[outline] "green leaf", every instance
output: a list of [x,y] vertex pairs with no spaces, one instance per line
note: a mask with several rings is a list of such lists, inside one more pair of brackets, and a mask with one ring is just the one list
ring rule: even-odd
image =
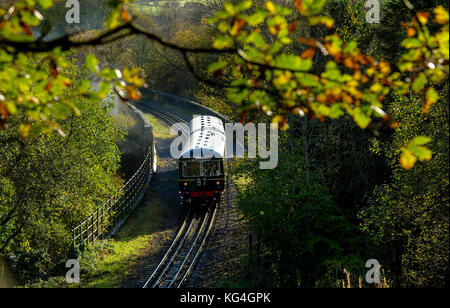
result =
[[239,104],[240,104],[247,98],[248,94],[248,89],[244,88],[245,89],[237,88],[229,88],[228,93],[228,99],[234,103]]
[[78,92],[79,94],[83,94],[89,92],[90,88],[90,84],[89,80],[82,80],[79,87],[78,88]]
[[326,0],[302,0],[303,6],[305,10],[305,13],[309,15],[313,15],[319,13],[323,8],[326,2]]
[[313,75],[306,73],[295,73],[295,75],[299,84],[304,87],[309,87],[313,88],[320,87],[322,84],[313,77]]
[[416,146],[420,146],[430,143],[432,139],[430,137],[424,136],[418,136],[414,138],[409,142],[409,145]]
[[216,38],[213,43],[213,47],[220,50],[230,47],[233,43],[233,40],[227,35],[223,35]]
[[325,16],[313,16],[315,17],[310,17],[309,20],[310,25],[314,25],[321,24],[325,25],[328,28],[332,28],[334,24],[334,20],[332,18]]
[[86,65],[92,72],[97,73],[99,72],[98,60],[97,59],[94,55],[90,54],[89,53],[86,57]]
[[40,24],[40,20],[33,14],[29,12],[25,11],[21,11],[21,13],[22,21],[26,24],[30,26],[35,27],[39,25]]
[[412,147],[411,150],[414,154],[419,160],[420,161],[430,160],[432,157],[432,151],[426,147],[422,146],[417,146],[419,147]]
[[249,9],[252,5],[253,4],[252,0],[246,0],[242,1],[242,2],[238,4],[236,8],[238,12],[240,12],[244,10]]
[[301,71],[308,71],[311,69],[312,65],[312,59],[303,59],[299,56],[293,55],[281,54],[275,58],[275,64],[278,68],[290,70]]
[[230,29],[230,26],[228,22],[226,21],[222,21],[218,24],[217,28],[218,26],[219,31],[223,33],[227,33]]
[[267,43],[266,42],[259,32],[256,31],[252,31],[248,36],[246,40],[247,43],[253,43],[255,46],[256,47],[260,49],[263,49],[267,47]]
[[6,106],[9,112],[9,113],[13,115],[17,113],[17,108],[15,104],[16,103],[14,103],[10,101],[6,101]]
[[247,16],[246,15],[245,19],[250,26],[255,26],[261,24],[265,19],[268,15],[268,12],[260,9],[261,10],[257,10],[253,15]]
[[47,9],[51,7],[52,5],[53,7],[53,0],[37,0],[37,2],[43,9]]
[[408,49],[414,48],[418,48],[418,47],[422,46],[422,42],[419,39],[415,38],[407,38],[401,42],[401,46],[402,46]]
[[432,139],[426,136],[417,136],[411,140],[404,146],[401,149],[402,155],[401,153],[400,162],[404,169],[411,169],[415,164],[417,160],[421,161],[430,160],[432,157],[432,151],[426,147],[424,145],[429,143]]
[[399,68],[400,71],[402,72],[411,71],[413,69],[414,65],[414,63],[412,62],[401,62],[397,64]]
[[426,100],[427,104],[433,104],[437,102],[439,98],[439,94],[437,92],[434,88],[431,87],[427,89],[426,94]]
[[367,127],[371,121],[371,119],[362,109],[358,107],[359,108],[355,108],[353,112],[353,117],[358,126],[362,128],[363,129],[367,128]]
[[111,91],[111,88],[109,83],[105,83],[103,82],[99,84],[99,89],[97,93],[98,97],[101,99],[105,99]]
[[352,54],[357,48],[357,43],[356,41],[352,41],[348,43],[344,49],[344,52]]
[[105,23],[106,28],[111,29],[112,29],[118,26],[120,21],[120,13],[118,9],[114,9],[110,14],[107,19]]
[[333,119],[336,119],[344,115],[344,111],[340,105],[335,103],[335,104],[332,105],[329,110],[329,117]]
[[224,61],[220,61],[212,63],[208,66],[208,73],[213,73],[221,69],[225,68],[228,64],[228,62]]
[[10,54],[5,51],[6,50],[0,49],[0,62],[11,62],[13,59],[13,55]]
[[414,80],[412,84],[412,90],[416,92],[417,92],[423,89],[427,82],[427,78],[425,74],[422,71]]
[[236,8],[235,7],[232,3],[228,2],[225,2],[223,5],[226,11],[230,16],[234,16],[237,12]]

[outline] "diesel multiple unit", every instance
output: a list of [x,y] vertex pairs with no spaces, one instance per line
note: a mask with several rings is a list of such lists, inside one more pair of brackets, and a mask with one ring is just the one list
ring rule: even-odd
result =
[[222,120],[212,116],[207,115],[195,116],[189,126],[189,136],[185,142],[180,156],[178,161],[179,165],[179,188],[181,195],[183,205],[210,205],[219,202],[223,192],[225,183],[224,165],[225,147],[226,138]]

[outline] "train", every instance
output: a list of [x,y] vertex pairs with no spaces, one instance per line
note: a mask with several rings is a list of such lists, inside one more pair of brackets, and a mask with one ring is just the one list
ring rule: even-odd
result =
[[197,115],[189,122],[189,136],[182,147],[181,154],[178,159],[178,174],[179,188],[182,206],[200,207],[205,206],[209,206],[220,203],[225,187],[225,151],[226,137],[224,127],[222,120],[216,117],[208,115]]

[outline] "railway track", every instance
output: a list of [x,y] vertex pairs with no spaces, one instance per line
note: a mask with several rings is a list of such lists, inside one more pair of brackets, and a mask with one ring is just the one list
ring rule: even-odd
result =
[[227,176],[225,186],[225,192],[222,198],[220,207],[218,209],[215,222],[214,229],[209,236],[208,247],[203,252],[203,254],[196,267],[196,271],[191,276],[188,282],[183,286],[187,288],[205,287],[205,279],[208,280],[210,278],[214,279],[214,276],[207,277],[211,274],[210,269],[214,267],[215,263],[221,261],[221,257],[220,253],[224,251],[229,246],[231,239],[229,232],[231,225],[235,222],[239,220],[239,218],[233,210],[232,205],[233,192],[230,179]]
[[217,206],[202,213],[195,213],[189,212],[184,221],[170,247],[150,277],[142,288],[179,288],[185,285],[196,266],[204,250],[209,235],[214,224],[217,212]]
[[[218,211],[219,203],[217,205],[206,210],[199,212],[188,211],[188,212],[174,239],[159,263],[151,272],[150,276],[143,285],[143,288],[179,288],[186,285],[197,265],[205,248],[215,222]],[[181,123],[188,124],[183,119],[173,114],[146,106],[140,106],[143,110],[164,121],[169,125],[177,123]],[[187,135],[189,132],[181,128]]]
[[[151,114],[156,117],[162,120],[167,124],[171,126],[177,123],[182,123],[188,125],[189,125],[185,120],[171,113],[156,109],[157,108],[147,106],[145,105],[141,105],[140,108]],[[180,127],[181,130],[187,135],[189,135],[189,131]]]

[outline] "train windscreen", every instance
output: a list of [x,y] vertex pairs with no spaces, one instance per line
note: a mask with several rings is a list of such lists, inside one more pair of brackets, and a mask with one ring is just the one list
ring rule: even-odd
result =
[[186,177],[195,177],[200,175],[200,162],[184,162],[183,165],[183,176]]
[[188,162],[183,162],[182,166],[183,168],[183,177],[187,177],[208,176],[217,176],[221,175],[221,168],[220,161],[205,161],[201,162],[195,161]]
[[219,176],[220,174],[220,162],[218,161],[204,161],[202,165],[202,176]]

